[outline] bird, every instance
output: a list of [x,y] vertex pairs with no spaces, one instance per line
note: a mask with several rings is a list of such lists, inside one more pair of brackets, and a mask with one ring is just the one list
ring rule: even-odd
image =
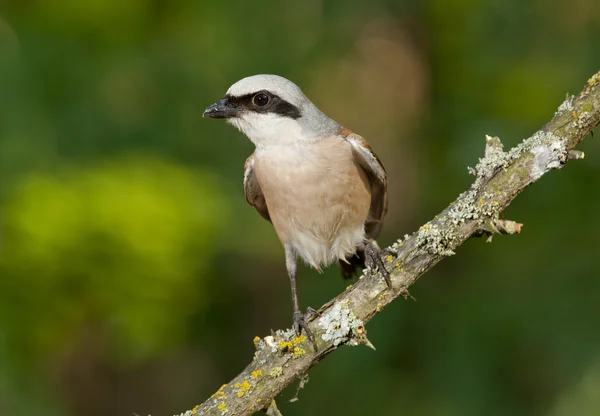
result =
[[325,267],[337,262],[344,278],[350,278],[365,267],[380,272],[387,285],[391,288],[391,279],[381,258],[381,252],[375,240],[380,233],[387,210],[387,173],[380,160],[363,137],[342,126],[319,110],[292,81],[278,75],[260,74],[244,78],[232,84],[222,99],[207,107],[203,114],[204,118],[224,119],[248,137],[256,149],[245,161],[243,182],[245,199],[261,216],[272,224],[285,252],[285,263],[290,283],[293,306],[293,328],[299,336],[303,331],[316,348],[314,337],[307,324],[310,315],[317,312],[310,307],[302,314],[299,305],[296,282],[298,257],[319,272]]

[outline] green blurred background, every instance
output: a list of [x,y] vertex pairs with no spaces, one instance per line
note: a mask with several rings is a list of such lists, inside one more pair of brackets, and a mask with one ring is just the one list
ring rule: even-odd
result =
[[[282,250],[271,226],[245,204],[242,188],[243,163],[254,147],[246,138],[225,123],[201,119],[202,111],[238,79],[255,73],[276,73],[294,80],[323,111],[368,139],[389,171],[390,209],[380,245],[386,245],[433,217],[471,183],[467,170],[483,153],[485,134],[500,136],[507,147],[515,145],[549,120],[567,92],[578,93],[589,76],[600,69],[600,3],[596,0],[443,0],[258,2],[231,0],[225,2],[124,0],[0,1],[0,415],[170,415],[194,407],[240,371],[253,356],[252,337],[291,325],[291,303]],[[284,415],[600,415],[600,215],[600,142],[590,138],[580,147],[588,157],[546,177],[519,197],[506,212],[506,217],[526,224],[520,236],[470,240],[411,289],[418,302],[397,301],[369,325],[369,336],[378,349],[344,348],[314,368],[298,402],[288,403],[296,387],[284,391],[279,401]],[[334,266],[321,275],[304,267],[299,271],[301,305],[317,307],[347,287]]]

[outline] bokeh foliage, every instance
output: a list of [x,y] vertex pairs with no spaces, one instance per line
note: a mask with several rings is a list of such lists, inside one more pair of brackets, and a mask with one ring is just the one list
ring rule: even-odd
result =
[[[597,29],[600,24],[600,4],[595,0],[422,1],[322,2],[172,1],[0,1],[0,414],[172,414],[194,406],[237,373],[252,356],[251,338],[291,324],[291,307],[282,251],[271,227],[244,203],[241,186],[242,165],[253,146],[230,126],[200,118],[204,107],[221,97],[230,83],[253,73],[277,73],[295,80],[327,114],[368,138],[388,169],[390,180],[390,209],[381,245],[418,228],[470,184],[466,166],[475,164],[483,150],[484,134],[498,135],[510,147],[548,121],[567,91],[575,93],[600,66]],[[582,146],[588,157],[541,181],[517,199],[505,215],[526,225],[521,236],[495,238],[492,245],[471,241],[417,284],[412,293],[419,301],[394,304],[368,328],[378,351],[343,349],[315,368],[297,404],[279,404],[285,414],[540,415],[598,414],[600,284],[596,263],[600,248],[600,144],[593,138]],[[300,303],[317,307],[346,287],[333,267],[321,276],[305,268],[300,271]]]

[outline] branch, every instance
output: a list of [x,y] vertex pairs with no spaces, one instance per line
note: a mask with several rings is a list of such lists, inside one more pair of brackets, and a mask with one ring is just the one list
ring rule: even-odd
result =
[[304,374],[326,356],[342,345],[370,345],[364,324],[399,296],[408,297],[408,289],[421,276],[446,256],[453,255],[457,248],[472,236],[488,235],[488,242],[497,233],[512,234],[521,232],[521,224],[499,219],[500,214],[520,192],[551,170],[562,168],[568,160],[582,159],[584,154],[573,148],[600,123],[600,71],[589,80],[579,96],[567,96],[550,122],[510,151],[504,152],[498,137],[486,137],[485,155],[474,168],[468,169],[476,178],[472,186],[439,214],[413,234],[395,243],[385,251],[389,253],[384,259],[391,271],[392,288],[388,288],[380,275],[363,277],[341,294],[323,306],[309,324],[317,342],[318,350],[314,351],[304,335],[297,338],[292,330],[279,331],[263,339],[255,338],[256,351],[253,361],[231,382],[224,385],[207,400],[181,416],[216,415],[249,415],[262,410],[270,414],[280,414],[274,403],[274,397],[293,381]]

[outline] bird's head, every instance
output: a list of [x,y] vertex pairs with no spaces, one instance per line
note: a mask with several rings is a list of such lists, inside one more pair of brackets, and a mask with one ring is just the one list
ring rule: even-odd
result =
[[275,75],[255,75],[241,80],[232,85],[227,92],[224,98],[209,106],[203,113],[203,117],[214,118],[224,118],[247,136],[258,147],[276,144],[285,144],[301,141],[317,140],[332,134],[338,129],[339,125],[325,115],[308,99],[297,85],[282,77]]

